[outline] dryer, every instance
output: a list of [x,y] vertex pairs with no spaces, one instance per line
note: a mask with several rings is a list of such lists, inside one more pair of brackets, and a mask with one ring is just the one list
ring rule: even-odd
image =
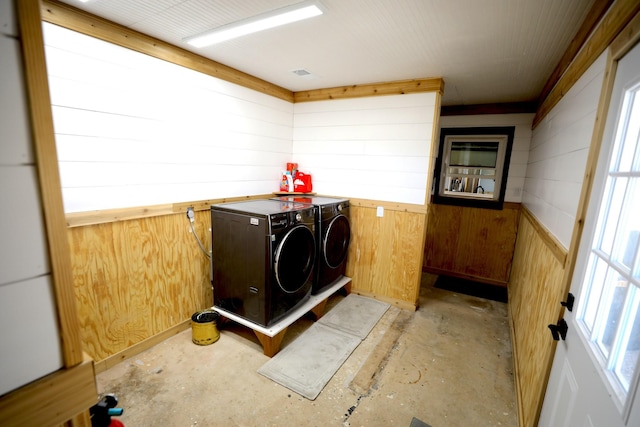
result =
[[349,199],[315,196],[303,196],[281,196],[274,199],[287,201],[293,203],[305,203],[315,206],[317,210],[316,227],[317,254],[316,268],[312,291],[312,294],[319,294],[335,281],[345,275],[348,250],[351,234],[349,214]]
[[212,284],[214,291],[214,305],[262,326],[269,326],[306,301],[311,292],[317,247],[315,236],[315,220],[317,208],[306,204],[285,202],[273,200],[254,200],[249,201],[211,205],[212,255]]

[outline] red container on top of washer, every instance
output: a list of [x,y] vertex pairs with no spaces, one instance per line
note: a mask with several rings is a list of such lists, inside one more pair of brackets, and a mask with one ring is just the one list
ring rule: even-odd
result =
[[293,181],[294,185],[294,192],[309,193],[313,191],[312,178],[310,174],[300,171],[298,171],[296,176]]

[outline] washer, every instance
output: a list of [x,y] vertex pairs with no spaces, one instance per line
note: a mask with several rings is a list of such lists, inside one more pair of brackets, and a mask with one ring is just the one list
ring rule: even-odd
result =
[[306,203],[317,207],[316,231],[317,251],[316,270],[311,294],[319,294],[336,280],[344,276],[346,268],[348,249],[350,241],[349,205],[349,199],[314,196],[306,196],[281,196],[274,199],[287,201],[293,203]]
[[317,248],[315,234],[316,207],[305,204],[270,200],[255,200],[242,202],[211,205],[212,243],[212,283],[214,291],[214,306],[233,313],[262,326],[269,326],[306,301],[311,292]]

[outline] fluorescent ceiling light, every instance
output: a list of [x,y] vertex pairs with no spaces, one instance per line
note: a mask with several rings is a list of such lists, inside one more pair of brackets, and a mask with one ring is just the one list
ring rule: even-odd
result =
[[323,14],[322,10],[319,6],[317,2],[311,2],[307,1],[279,9],[260,15],[223,26],[196,36],[185,38],[184,41],[196,47],[204,47],[253,33],[313,17]]

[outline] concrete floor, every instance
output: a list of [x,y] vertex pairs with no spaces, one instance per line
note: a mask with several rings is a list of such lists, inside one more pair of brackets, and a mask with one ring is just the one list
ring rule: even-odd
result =
[[[424,274],[419,309],[414,313],[391,307],[338,371],[315,400],[310,401],[258,374],[256,370],[267,361],[257,339],[249,329],[233,324],[220,325],[220,341],[208,346],[197,346],[192,343],[190,329],[98,375],[99,393],[115,393],[125,414],[118,419],[127,427],[152,426],[397,426],[409,427],[414,417],[432,427],[459,426],[517,426],[511,349],[506,304],[432,288],[436,276]],[[282,343],[283,348],[314,322],[305,316],[289,328]],[[331,297],[326,312],[345,296],[339,293]]]

